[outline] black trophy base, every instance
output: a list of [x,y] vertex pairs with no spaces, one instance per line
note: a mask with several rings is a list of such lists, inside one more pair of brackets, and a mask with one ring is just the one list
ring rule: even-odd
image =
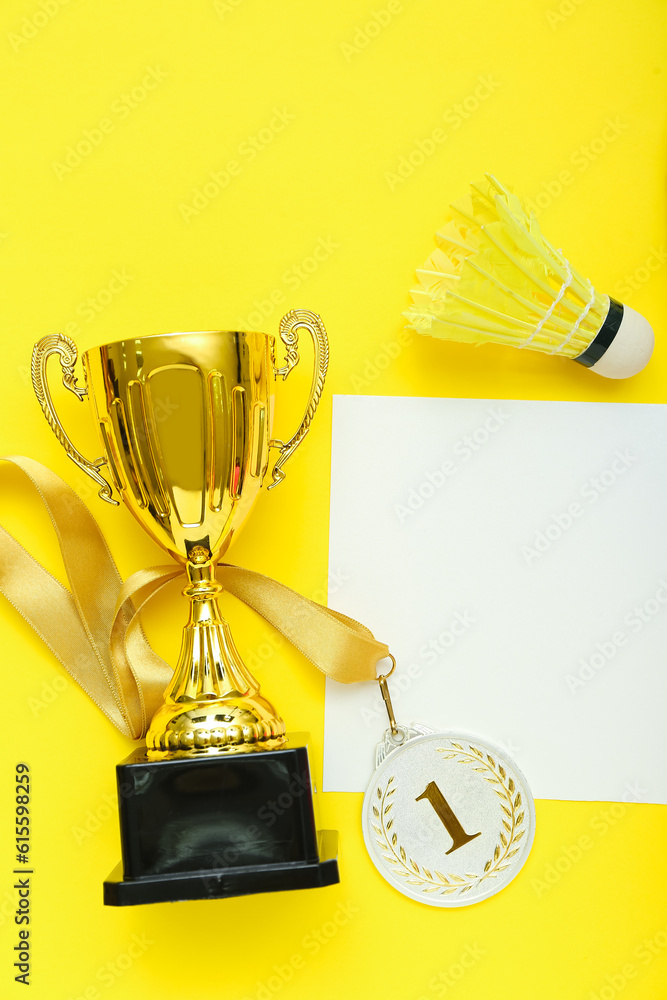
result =
[[230,754],[206,754],[151,760],[142,746],[117,767],[122,862],[104,883],[104,904],[117,906],[194,899],[219,898],[272,891],[319,887],[338,882],[337,832],[316,830],[306,736],[294,733],[278,750]]
[[320,856],[317,861],[231,868],[130,879],[123,879],[123,865],[121,861],[104,882],[104,904],[114,906],[120,906],[179,901],[224,898],[259,893],[323,887],[340,882],[337,859],[338,831],[319,831]]

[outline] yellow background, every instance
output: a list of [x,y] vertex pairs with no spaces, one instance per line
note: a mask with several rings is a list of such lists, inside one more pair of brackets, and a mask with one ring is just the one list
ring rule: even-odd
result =
[[[124,336],[258,324],[273,333],[283,311],[300,306],[320,312],[330,332],[332,355],[327,391],[314,428],[279,490],[263,496],[229,558],[322,600],[326,590],[331,394],[350,393],[665,402],[665,89],[667,8],[662,0],[510,0],[398,0],[142,2],[6,0],[0,11],[3,92],[0,245],[5,291],[0,402],[1,454],[29,454],[59,472],[92,507],[124,575],[164,558],[127,512],[104,505],[52,437],[32,395],[28,374],[31,345],[41,336],[70,328],[80,349]],[[341,885],[314,891],[122,909],[101,906],[101,882],[119,858],[113,768],[130,747],[76,687],[18,615],[1,602],[4,717],[13,731],[1,744],[0,993],[24,995],[12,978],[12,774],[19,758],[33,768],[33,997],[214,998],[454,997],[458,998],[667,997],[666,807],[629,805],[607,826],[602,803],[537,802],[538,829],[532,856],[515,882],[499,896],[469,909],[436,910],[403,898],[380,879],[363,849],[358,794],[321,795],[322,824],[340,831]],[[569,362],[494,348],[475,350],[414,337],[391,362],[415,268],[427,255],[447,204],[487,169],[538,205],[545,234],[600,286],[647,315],[658,334],[654,359],[646,372],[626,383],[608,382]],[[231,600],[225,604],[242,651],[257,658],[260,679],[293,730],[310,729],[314,771],[321,780],[324,678],[286,643],[278,648],[269,627]],[[62,579],[57,549],[46,519],[9,467],[3,470],[0,518]],[[147,629],[159,651],[173,661],[185,608],[176,586],[147,615]],[[286,436],[299,419],[310,377],[304,362],[283,389],[275,432]],[[98,454],[87,409],[58,392],[62,415],[86,454]],[[399,183],[391,174],[439,127],[447,136]],[[231,160],[241,166],[195,213],[182,209]],[[89,132],[100,142],[68,170],[58,166]],[[126,950],[145,931],[145,950],[128,964]],[[118,293],[105,303],[114,270],[126,276]],[[575,844],[586,833],[594,843],[577,861]],[[320,241],[322,261],[304,265]],[[154,88],[140,93],[149,67]],[[263,147],[250,159],[251,136]],[[474,97],[482,78],[489,94]]]

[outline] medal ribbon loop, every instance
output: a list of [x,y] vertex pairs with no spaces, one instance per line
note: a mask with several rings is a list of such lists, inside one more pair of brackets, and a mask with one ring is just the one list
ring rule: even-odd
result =
[[[1,460],[11,462],[23,472],[46,508],[57,536],[70,587],[66,588],[0,525],[0,591],[31,626],[74,679],[122,733],[134,739],[142,739],[153,715],[163,702],[163,694],[173,671],[151,647],[142,629],[139,612],[169,582],[184,574],[184,569],[174,563],[139,570],[123,583],[100,528],[86,506],[63,480],[42,464],[24,456],[6,456]],[[328,677],[343,683],[377,679],[377,663],[390,652],[365,626],[340,613],[327,608],[260,573],[222,562],[217,568],[218,578],[226,590],[261,615]]]

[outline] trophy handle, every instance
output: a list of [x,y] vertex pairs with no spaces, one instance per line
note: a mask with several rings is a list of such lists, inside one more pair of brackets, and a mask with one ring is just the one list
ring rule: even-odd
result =
[[289,441],[272,440],[269,445],[279,448],[280,453],[272,471],[273,480],[268,489],[270,490],[284,480],[285,474],[281,468],[306,436],[322,394],[329,360],[329,346],[327,334],[321,319],[317,314],[307,310],[292,310],[281,319],[279,331],[280,337],[287,349],[284,366],[280,368],[274,367],[274,375],[286,379],[290,372],[299,363],[298,342],[298,332],[301,327],[307,329],[313,340],[315,354],[313,374],[309,399],[302,421],[297,431]]
[[37,398],[49,425],[70,459],[100,486],[99,494],[100,498],[114,505],[118,505],[118,501],[113,498],[110,485],[99,472],[99,467],[107,463],[103,457],[91,463],[76,449],[64,429],[57,414],[49,391],[46,367],[49,357],[54,354],[58,354],[63,374],[62,382],[81,402],[87,394],[87,389],[78,387],[74,369],[77,359],[77,348],[72,340],[61,334],[45,336],[33,348],[31,367],[32,383]]

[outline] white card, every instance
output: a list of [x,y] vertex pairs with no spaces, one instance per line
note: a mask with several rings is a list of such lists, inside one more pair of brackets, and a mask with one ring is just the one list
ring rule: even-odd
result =
[[[537,798],[667,802],[667,408],[663,405],[356,396],[334,397],[330,543],[330,606],[366,624],[393,652],[399,664],[390,684],[397,720],[485,736],[506,749],[526,775]],[[374,749],[388,723],[376,683],[345,685],[326,681],[324,788],[333,791],[364,791],[374,763]]]

